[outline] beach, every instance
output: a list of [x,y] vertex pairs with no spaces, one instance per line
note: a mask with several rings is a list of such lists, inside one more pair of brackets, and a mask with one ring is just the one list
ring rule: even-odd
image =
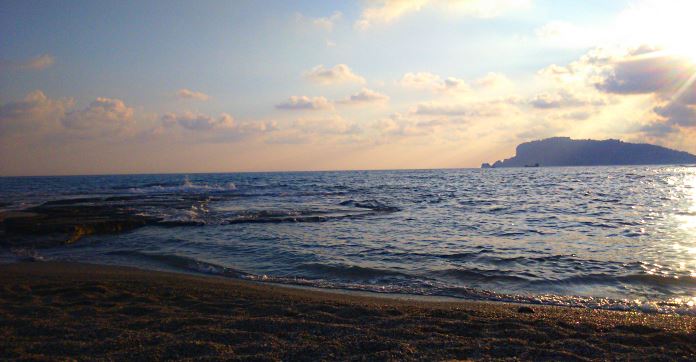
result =
[[435,360],[472,359],[581,360],[611,359],[692,360],[696,357],[696,317],[547,306],[475,301],[429,300],[421,298],[298,288],[226,278],[148,271],[133,268],[57,262],[29,262],[0,265],[0,360],[125,360],[181,359],[214,360],[222,359],[283,360]]

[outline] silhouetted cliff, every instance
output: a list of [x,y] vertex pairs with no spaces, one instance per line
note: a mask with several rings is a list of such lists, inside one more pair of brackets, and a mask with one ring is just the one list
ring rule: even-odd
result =
[[498,161],[491,165],[485,162],[481,168],[498,167],[527,167],[550,166],[583,166],[606,165],[637,165],[660,164],[696,164],[696,156],[686,152],[672,150],[664,147],[648,144],[640,144],[628,143],[617,140],[573,140],[568,137],[556,137],[541,140],[523,143],[516,147],[516,156],[502,161]]

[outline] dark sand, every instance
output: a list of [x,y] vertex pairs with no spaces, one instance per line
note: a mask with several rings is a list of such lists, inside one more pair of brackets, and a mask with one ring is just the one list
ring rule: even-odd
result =
[[533,306],[533,313],[520,312],[520,305],[479,302],[441,302],[409,300],[307,290],[218,278],[145,271],[130,268],[47,262],[0,265],[0,359],[151,360],[155,359],[358,360],[528,359],[542,360],[628,359],[648,360],[696,360],[696,317],[659,315],[556,307]]

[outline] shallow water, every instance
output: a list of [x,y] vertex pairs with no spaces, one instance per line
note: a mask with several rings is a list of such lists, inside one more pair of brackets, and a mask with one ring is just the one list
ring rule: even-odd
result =
[[29,257],[40,260],[69,260],[222,275],[311,286],[415,294],[696,314],[696,167],[591,167],[587,168],[550,168],[270,173],[0,178],[0,208],[8,210],[22,209],[49,201],[85,198],[75,205],[116,205],[135,213],[161,218],[162,222],[117,235],[92,235],[73,244],[38,249],[22,248],[0,249],[0,259],[7,262]]

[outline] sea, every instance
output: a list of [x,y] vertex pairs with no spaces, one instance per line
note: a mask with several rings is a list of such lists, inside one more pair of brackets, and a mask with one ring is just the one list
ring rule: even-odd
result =
[[7,213],[53,203],[78,208],[95,206],[156,219],[139,228],[116,233],[88,235],[74,242],[36,246],[16,245],[0,247],[0,262],[75,261],[236,278],[269,283],[393,294],[467,299],[696,315],[696,168],[683,166],[635,166],[627,167],[581,167],[257,173],[177,174],[0,178],[0,209]]

